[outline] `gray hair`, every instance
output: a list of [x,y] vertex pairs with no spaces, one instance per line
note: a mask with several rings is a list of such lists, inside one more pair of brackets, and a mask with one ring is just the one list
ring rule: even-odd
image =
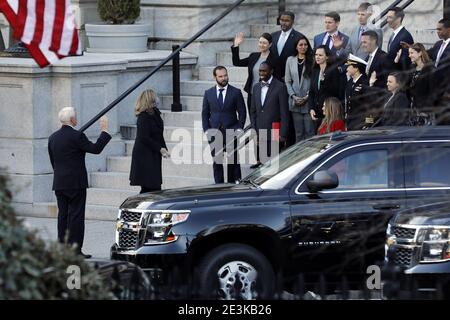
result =
[[76,115],[75,109],[72,107],[65,107],[59,111],[58,116],[59,119],[62,124],[66,124],[70,123],[70,119],[75,117]]

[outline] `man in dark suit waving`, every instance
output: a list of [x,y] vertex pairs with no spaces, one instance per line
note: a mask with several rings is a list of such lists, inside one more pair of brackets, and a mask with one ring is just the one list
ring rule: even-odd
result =
[[74,128],[77,124],[77,117],[74,108],[67,107],[60,110],[58,117],[63,126],[49,137],[48,146],[48,150],[51,163],[54,170],[53,189],[57,198],[58,210],[58,240],[63,243],[68,235],[68,244],[76,244],[80,254],[87,258],[92,257],[81,252],[84,236],[86,193],[88,186],[87,173],[85,163],[85,157],[86,153],[100,154],[112,137],[106,132],[108,128],[108,120],[104,116],[100,121],[101,134],[96,143],[90,142],[84,133],[80,132]]
[[261,82],[254,85],[253,90],[254,99],[252,99],[250,111],[250,115],[252,127],[257,131],[260,148],[264,142],[266,148],[266,154],[262,154],[258,149],[258,164],[252,167],[256,166],[265,159],[262,156],[272,157],[276,155],[274,150],[271,147],[273,140],[277,140],[282,143],[286,142],[289,128],[288,116],[289,112],[288,101],[288,95],[285,83],[278,80],[272,75],[272,66],[266,62],[260,64],[259,73]]
[[289,56],[297,55],[296,46],[302,34],[294,29],[293,26],[295,19],[295,13],[288,11],[281,14],[279,19],[281,30],[272,33],[273,42],[270,50],[274,56],[276,61],[276,64],[272,66],[274,70],[273,75],[276,78],[281,81],[284,81],[286,62]]
[[233,148],[226,143],[233,141],[236,135],[236,130],[243,129],[246,119],[246,111],[244,99],[241,90],[228,84],[228,76],[227,69],[222,66],[216,66],[213,71],[213,75],[216,81],[217,85],[205,91],[203,100],[202,117],[202,121],[203,131],[208,135],[208,140],[211,144],[213,162],[213,168],[215,183],[224,183],[223,158],[223,153],[218,151],[223,149],[226,145],[227,157],[227,183],[235,183],[241,179],[241,169],[237,157],[238,152],[230,149],[238,148],[236,140]]
[[404,10],[398,7],[394,7],[388,11],[386,18],[389,26],[393,31],[389,39],[388,44],[387,50],[388,58],[393,64],[399,50],[402,50],[399,63],[395,65],[398,70],[404,71],[408,70],[411,64],[411,60],[409,59],[409,55],[408,50],[403,43],[411,45],[414,43],[413,38],[409,31],[402,25],[403,20],[405,16]]

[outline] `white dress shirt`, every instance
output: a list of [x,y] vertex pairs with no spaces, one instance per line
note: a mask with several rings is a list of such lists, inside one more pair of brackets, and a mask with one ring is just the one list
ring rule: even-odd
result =
[[377,47],[370,55],[369,53],[368,62],[368,63],[366,67],[366,74],[370,77],[369,73],[370,71],[371,65],[373,61],[374,57],[376,54],[379,48]]
[[435,64],[436,68],[438,66],[441,59],[442,55],[449,44],[450,42],[450,38],[446,40],[441,44],[440,50],[438,52]]
[[[262,106],[264,105],[265,101],[268,91],[269,88],[266,86],[265,86],[261,88],[261,102]],[[266,82],[270,85],[273,79],[273,76],[271,76],[271,78]]]
[[334,35],[338,35],[338,30],[334,31],[336,32],[329,34],[328,32],[325,36],[323,40],[322,45],[326,45],[327,42],[329,37],[332,37],[330,38],[329,49],[332,49],[334,44],[333,39],[333,37]]
[[292,30],[292,27],[290,30],[286,31],[287,32],[281,31],[281,33],[279,39],[277,43],[277,46],[278,54],[281,55],[281,51],[282,52],[286,42],[289,37]]
[[227,94],[228,85],[227,85],[223,88],[222,88],[217,85],[216,86],[216,90],[217,100],[219,97],[220,92],[219,89],[224,89],[222,93],[223,97],[223,102],[225,102],[226,92]]

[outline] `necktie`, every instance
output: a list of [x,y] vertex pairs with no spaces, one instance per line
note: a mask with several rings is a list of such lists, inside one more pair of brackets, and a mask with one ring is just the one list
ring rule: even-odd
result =
[[389,39],[388,44],[388,53],[390,51],[390,47],[395,34],[396,33],[392,33]]
[[277,44],[277,46],[278,54],[281,55],[281,53],[283,50],[286,40],[286,34],[283,32],[281,32],[279,40]]
[[327,34],[328,37],[326,42],[325,45],[326,46],[331,49],[330,47],[331,39],[331,35]]
[[261,87],[264,88],[265,87],[269,87],[269,83],[264,81],[261,82]]
[[436,58],[435,67],[438,67],[440,61],[443,53],[444,51],[445,46],[445,42],[443,41],[442,43],[439,51]]
[[219,89],[218,103],[220,108],[223,109],[224,105],[223,92],[225,89],[221,88],[223,89]]
[[359,40],[361,40],[362,33],[363,34],[366,30],[367,29],[363,26],[360,27]]

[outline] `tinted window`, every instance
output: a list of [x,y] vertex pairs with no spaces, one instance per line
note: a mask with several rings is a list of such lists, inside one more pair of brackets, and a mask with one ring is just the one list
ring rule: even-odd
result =
[[388,165],[388,150],[382,149],[384,150],[367,150],[353,153],[335,162],[325,165],[325,168],[337,174],[339,179],[339,185],[337,189],[371,189],[388,188],[389,184]]
[[411,168],[408,172],[411,176],[409,180],[409,187],[450,187],[450,147],[423,147],[421,148],[416,148],[409,154],[410,168]]

